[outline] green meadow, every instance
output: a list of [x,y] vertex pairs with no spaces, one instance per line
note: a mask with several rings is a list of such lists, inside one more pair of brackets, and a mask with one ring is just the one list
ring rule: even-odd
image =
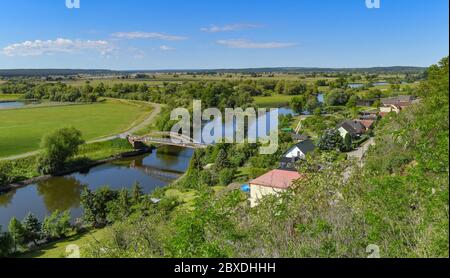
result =
[[20,95],[12,94],[0,94],[0,101],[10,101],[20,99],[21,96]]
[[151,110],[151,107],[147,105],[122,101],[117,101],[109,100],[102,103],[78,105],[26,108],[0,111],[0,157],[4,157],[16,155],[38,150],[42,137],[51,132],[57,129],[67,127],[74,127],[82,131],[85,140],[91,140],[118,134],[128,129],[143,120]]
[[288,106],[291,100],[291,99],[296,96],[284,95],[275,95],[271,96],[259,97],[254,97],[255,102],[257,106],[262,107],[277,107]]

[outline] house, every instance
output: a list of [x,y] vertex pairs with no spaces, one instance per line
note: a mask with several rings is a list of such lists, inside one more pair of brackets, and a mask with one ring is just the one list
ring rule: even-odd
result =
[[366,130],[366,131],[372,129],[375,122],[374,120],[358,120],[359,122],[365,126]]
[[371,120],[376,121],[378,118],[379,112],[377,108],[376,110],[372,110],[364,111],[359,113],[359,120]]
[[393,105],[388,105],[381,107],[380,108],[380,114],[383,118],[384,117],[388,114],[392,112],[399,114],[402,109],[400,106],[395,105],[391,104]]
[[294,141],[299,142],[304,141],[309,139],[309,136],[302,134],[292,133],[291,136],[293,140]]
[[382,105],[386,107],[394,105],[402,108],[402,109],[407,107],[414,103],[414,101],[417,99],[413,96],[409,96],[401,95],[401,96],[386,98],[381,99],[381,101]]
[[362,121],[354,120],[347,120],[340,125],[338,126],[338,130],[341,136],[341,137],[345,138],[348,133],[353,139],[358,138],[367,131],[367,129],[365,125],[360,122]]
[[249,182],[250,190],[250,199],[251,207],[257,206],[259,202],[264,196],[273,195],[277,195],[286,191],[293,186],[295,182],[303,177],[297,172],[277,169],[269,172]]
[[358,101],[357,99],[356,106],[361,107],[369,107],[373,106],[376,101],[377,100],[363,100],[359,99]]
[[315,150],[315,146],[312,140],[308,139],[299,142],[292,147],[285,153],[280,161],[280,169],[289,170],[295,170],[295,164],[298,160],[303,159],[305,159],[307,154],[312,152]]

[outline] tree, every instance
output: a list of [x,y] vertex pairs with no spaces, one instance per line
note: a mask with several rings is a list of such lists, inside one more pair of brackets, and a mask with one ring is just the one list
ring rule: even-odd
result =
[[343,90],[333,90],[325,95],[325,102],[327,106],[345,105],[348,101],[349,97],[347,93]]
[[79,150],[79,146],[84,143],[81,132],[74,128],[63,128],[49,135],[44,137],[40,146],[44,149],[44,153],[40,157],[38,163],[38,167],[39,171],[43,174],[49,174],[54,173],[61,170],[67,160],[77,154]]
[[13,240],[14,246],[14,252],[18,251],[17,250],[17,247],[23,245],[25,241],[25,235],[26,233],[20,221],[14,217],[10,220],[8,228],[9,232]]
[[70,235],[74,231],[70,222],[71,216],[69,211],[61,212],[59,210],[55,210],[50,216],[45,218],[42,227],[43,232],[45,236],[51,239],[57,239],[64,238]]
[[380,100],[376,100],[373,104],[372,106],[376,108],[379,108],[381,105],[381,101]]
[[41,239],[42,226],[38,219],[31,213],[29,213],[22,222],[22,225],[25,231],[25,238],[26,242],[33,242],[36,244],[37,240]]
[[220,150],[217,156],[215,164],[215,168],[218,172],[219,171],[228,167],[229,167],[230,164],[228,160],[226,151],[224,149],[220,149]]
[[13,248],[14,244],[14,243],[13,239],[9,233],[5,232],[1,232],[2,230],[2,226],[0,226],[0,258],[3,258],[8,256]]
[[354,108],[352,107],[356,107],[358,99],[359,98],[355,95],[352,95],[349,99],[347,103],[347,107]]
[[137,204],[140,203],[141,199],[144,194],[143,188],[139,182],[135,182],[133,186],[132,185],[131,194],[131,200],[133,204]]
[[316,96],[314,95],[310,95],[307,100],[306,104],[305,105],[306,110],[313,112],[314,110],[315,109],[319,107],[320,105]]
[[293,109],[295,113],[299,113],[303,112],[306,101],[304,96],[298,96],[300,97],[295,97],[291,99],[291,101],[290,105],[292,109]]
[[343,144],[343,139],[338,130],[332,129],[334,130],[327,130],[321,137],[319,141],[318,146],[320,150],[329,151],[336,150],[340,150]]
[[352,137],[347,133],[344,138],[340,149],[343,152],[348,152],[352,150]]
[[219,174],[219,179],[220,185],[224,186],[228,186],[233,181],[235,174],[235,170],[233,169],[223,169]]
[[93,192],[86,188],[81,195],[81,204],[84,209],[84,220],[96,228],[100,228],[105,226],[109,223],[107,218],[111,207],[107,205],[112,201],[116,201],[118,197],[118,193],[109,189],[108,187],[104,187],[94,192]]

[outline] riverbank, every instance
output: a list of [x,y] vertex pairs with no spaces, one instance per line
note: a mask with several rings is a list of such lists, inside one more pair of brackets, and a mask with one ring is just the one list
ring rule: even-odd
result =
[[[68,163],[67,169],[55,176],[67,175],[74,172],[81,171],[100,165],[120,159],[132,156],[136,156],[150,152],[152,147],[146,150],[136,151],[131,146],[125,139],[115,139],[113,140],[83,145],[80,149],[78,156]],[[0,191],[2,193],[26,186],[38,182],[46,180],[52,176],[40,176],[37,170],[36,162],[38,154],[30,157],[8,161],[0,161]]]
[[113,162],[121,159],[139,156],[149,153],[153,150],[152,146],[147,148],[142,150],[130,151],[121,153],[108,158],[95,161],[87,161],[79,165],[75,166],[60,172],[53,175],[45,175],[32,178],[14,183],[4,186],[0,186],[0,193],[6,193],[10,191],[19,189],[35,183],[43,182],[53,177],[58,177],[73,174],[73,173],[86,171],[94,167]]

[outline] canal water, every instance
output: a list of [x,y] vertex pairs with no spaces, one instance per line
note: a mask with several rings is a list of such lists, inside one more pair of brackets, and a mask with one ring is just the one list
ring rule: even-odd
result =
[[13,191],[0,195],[0,224],[5,230],[11,218],[15,217],[21,220],[30,212],[42,219],[56,210],[70,210],[73,218],[81,217],[83,212],[80,206],[80,195],[85,187],[94,190],[106,185],[113,189],[131,188],[135,182],[139,182],[143,187],[145,192],[149,193],[159,187],[165,186],[181,176],[188,167],[194,150],[176,147],[161,147],[150,154],[134,158],[121,160],[95,167],[84,173],[77,173],[62,177],[57,177]]
[[0,110],[3,109],[9,109],[25,107],[25,106],[34,104],[38,104],[38,102],[32,101],[13,101],[11,102],[0,102]]

